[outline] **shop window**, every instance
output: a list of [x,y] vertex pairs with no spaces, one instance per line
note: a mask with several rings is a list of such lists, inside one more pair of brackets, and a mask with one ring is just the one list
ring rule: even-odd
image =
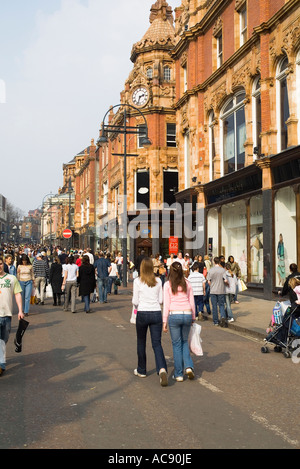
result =
[[167,123],[167,142],[166,142],[168,147],[176,147],[176,124],[172,123]]
[[245,151],[244,144],[246,140],[246,135],[245,112],[244,106],[245,92],[243,91],[234,96],[225,106],[221,114],[221,122],[222,132],[221,132],[223,143],[221,146],[221,150],[223,153],[223,174],[225,175],[241,169],[245,166]]
[[253,87],[252,95],[253,99],[252,103],[253,103],[252,109],[253,119],[253,139],[254,155],[261,155],[261,93],[260,76],[254,80]]
[[168,66],[164,66],[163,71],[164,80],[166,81],[170,81],[171,79],[171,68]]
[[166,207],[170,207],[171,206],[176,202],[175,195],[178,191],[178,171],[176,170],[165,170],[163,174],[163,185],[164,183],[163,190],[163,200]]
[[277,123],[277,139],[278,151],[281,151],[287,148],[288,140],[287,121],[290,115],[289,106],[289,102],[287,82],[288,58],[285,56],[279,63],[277,68],[276,83],[276,101]]
[[149,175],[149,171],[138,171],[136,174],[136,209],[142,208],[149,208],[150,204],[150,196]]
[[262,195],[251,197],[250,204],[250,264],[251,282],[256,283],[262,284],[264,279],[263,274],[263,206],[263,200]]
[[216,154],[215,149],[215,131],[214,124],[215,118],[214,113],[212,110],[209,115],[209,179],[211,182],[214,178],[215,172],[215,158]]
[[296,232],[296,198],[294,190],[288,186],[277,191],[275,198],[275,218],[274,222],[275,228],[275,247],[274,245],[276,264],[276,286],[281,287],[283,286],[285,279],[289,274],[289,265],[292,263],[297,263],[296,250],[297,243]]
[[220,252],[224,255],[226,260],[227,260],[229,256],[233,256],[235,261],[239,264],[247,259],[247,224],[246,205],[244,200],[233,202],[222,206],[222,244]]
[[218,212],[217,208],[213,208],[208,211],[207,218],[207,230],[208,240],[207,238],[208,253],[213,258],[219,255],[218,232]]

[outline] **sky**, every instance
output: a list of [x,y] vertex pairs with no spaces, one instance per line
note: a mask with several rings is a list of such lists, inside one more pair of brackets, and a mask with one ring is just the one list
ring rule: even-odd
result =
[[[130,57],[132,45],[141,40],[150,25],[149,21],[150,9],[156,0],[0,0],[0,156],[1,174],[0,193],[12,204],[26,213],[30,210],[40,208],[44,197],[50,193],[56,194],[63,183],[63,164],[72,160],[75,155],[91,144],[91,139],[97,141],[101,122],[110,106],[120,103],[120,93],[133,66]],[[182,4],[180,0],[168,0],[168,4],[174,9]]]

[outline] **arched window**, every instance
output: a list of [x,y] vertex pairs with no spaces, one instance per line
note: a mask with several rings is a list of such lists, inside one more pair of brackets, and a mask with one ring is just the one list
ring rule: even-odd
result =
[[257,156],[261,154],[261,136],[260,138],[261,130],[261,92],[260,75],[254,79],[252,94],[252,103],[253,125],[253,140],[254,156],[255,160]]
[[297,99],[297,110],[298,128],[298,144],[300,144],[300,92],[299,94],[300,86],[300,50],[299,50],[297,55],[296,62],[296,90],[298,90],[297,95],[296,93]]
[[287,121],[290,115],[289,106],[288,93],[286,73],[288,69],[288,59],[285,55],[280,61],[277,68],[276,79],[276,102],[277,124],[277,144],[279,152],[287,148],[288,142]]
[[168,66],[164,66],[163,72],[164,76],[164,80],[166,81],[170,81],[171,79],[171,68]]
[[231,173],[244,167],[245,165],[245,151],[244,144],[246,140],[245,110],[244,107],[245,91],[240,91],[226,103],[220,115],[221,133],[221,151],[223,163],[223,175]]
[[214,166],[215,160],[215,133],[214,124],[215,118],[214,113],[212,110],[209,114],[209,179],[211,182],[214,178],[215,170]]

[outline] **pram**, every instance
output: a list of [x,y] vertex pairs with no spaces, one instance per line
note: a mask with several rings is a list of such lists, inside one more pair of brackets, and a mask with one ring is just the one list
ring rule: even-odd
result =
[[[274,352],[283,352],[286,358],[290,358],[294,352],[300,345],[300,341],[294,339],[300,338],[300,306],[293,303],[286,311],[281,320],[281,324],[275,324],[273,330],[268,334],[264,340],[266,344],[274,345]],[[262,353],[268,353],[270,348],[266,345],[260,348]]]

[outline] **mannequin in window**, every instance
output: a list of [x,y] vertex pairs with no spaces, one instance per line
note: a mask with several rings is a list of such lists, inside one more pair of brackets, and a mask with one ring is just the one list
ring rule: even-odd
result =
[[283,285],[285,281],[286,276],[285,269],[285,261],[284,246],[283,237],[281,233],[279,236],[279,240],[277,248],[277,252],[278,264],[277,268],[278,278],[279,285]]

